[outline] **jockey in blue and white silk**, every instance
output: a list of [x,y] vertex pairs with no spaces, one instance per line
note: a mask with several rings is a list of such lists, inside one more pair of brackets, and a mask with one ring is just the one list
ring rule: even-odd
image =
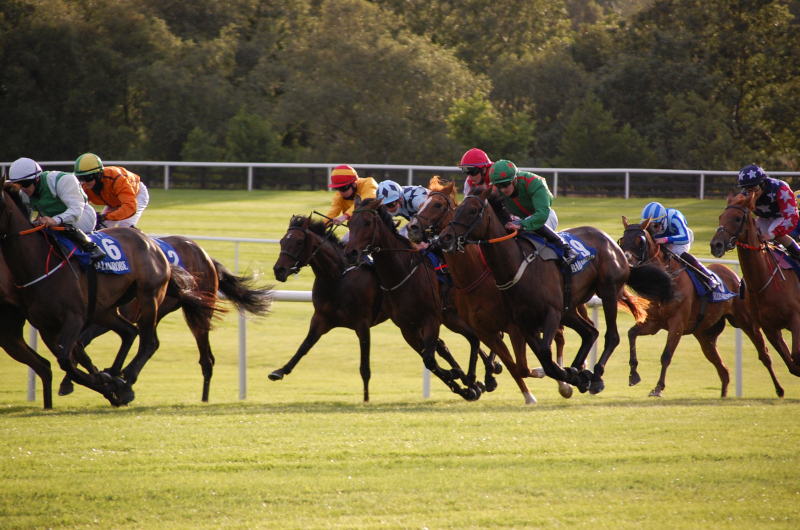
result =
[[679,210],[670,208],[665,208],[660,204],[656,202],[647,204],[642,212],[642,223],[650,216],[651,220],[650,226],[654,229],[653,233],[656,243],[665,245],[668,250],[680,256],[684,253],[688,253],[694,240],[694,235],[692,231],[688,226],[687,222],[683,214]]

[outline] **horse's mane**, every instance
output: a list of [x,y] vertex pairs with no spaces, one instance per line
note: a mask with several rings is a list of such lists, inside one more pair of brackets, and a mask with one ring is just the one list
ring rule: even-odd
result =
[[[453,183],[452,181],[447,181],[437,175],[432,177],[429,183],[428,187],[430,191],[444,192],[445,188]],[[458,202],[457,195],[455,190],[455,186],[453,186],[449,195],[453,202],[454,206],[458,206]]]
[[397,229],[397,226],[394,221],[394,217],[388,211],[379,199],[373,198],[369,198],[362,201],[360,205],[357,209],[369,209],[376,210],[383,223],[389,228],[392,234],[409,248],[413,248],[410,242],[405,238],[400,236]]
[[18,185],[7,181],[4,186],[4,191],[9,195],[25,217],[26,219],[30,220],[32,211],[29,203],[24,200],[23,201],[21,189]]
[[[503,196],[495,190],[492,191],[487,198],[489,204],[503,226],[507,223],[511,221],[511,216],[506,207],[505,201]],[[476,195],[481,193],[488,187],[481,185],[476,187],[475,192]],[[472,189],[469,195],[473,194]]]
[[[309,223],[308,230],[317,235],[323,238],[327,237],[334,245],[340,248],[344,248],[344,245],[337,236],[333,233],[328,234],[328,227],[323,220],[311,220]],[[290,221],[290,227],[295,227],[302,228],[308,218],[303,215],[294,215]]]

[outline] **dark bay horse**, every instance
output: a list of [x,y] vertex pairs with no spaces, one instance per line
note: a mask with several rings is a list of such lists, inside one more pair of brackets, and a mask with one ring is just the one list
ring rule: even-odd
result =
[[[748,336],[758,352],[759,358],[770,373],[778,396],[783,397],[784,391],[777,380],[772,367],[772,363],[759,327],[749,312],[744,301],[737,296],[721,302],[706,301],[706,306],[697,294],[684,264],[665,252],[655,241],[648,230],[650,219],[640,224],[629,223],[623,215],[624,232],[620,245],[632,268],[650,264],[660,267],[674,277],[675,295],[670,301],[650,300],[644,320],[636,323],[628,332],[630,347],[630,386],[640,383],[641,379],[637,371],[636,338],[641,335],[652,335],[663,329],[668,331],[667,342],[661,356],[662,369],[657,385],[650,393],[650,397],[661,397],[665,386],[666,372],[682,336],[692,334],[697,340],[705,356],[715,367],[722,384],[721,397],[726,397],[730,379],[729,372],[722,360],[716,345],[718,337],[724,329],[726,320],[743,331]],[[739,278],[732,270],[722,264],[710,264],[707,268],[717,274],[731,292],[739,292]]]
[[[222,305],[227,300],[242,314],[261,317],[270,314],[275,291],[268,287],[255,287],[256,278],[252,275],[237,276],[217,260],[213,258],[196,242],[184,236],[167,236],[159,238],[167,243],[175,250],[167,252],[167,258],[173,266],[182,267],[194,277],[195,282],[192,288],[196,295],[191,298],[176,296],[169,290],[158,308],[157,323],[170,313],[182,308],[184,316],[197,345],[200,356],[199,361],[203,377],[202,402],[208,402],[210,386],[215,360],[211,347],[209,336],[214,327],[212,320],[228,310]],[[84,348],[95,338],[109,331],[97,325],[92,325],[82,333],[79,339],[79,345]],[[121,316],[131,321],[135,320],[138,309],[138,302],[134,301],[119,308]],[[67,374],[61,384],[58,395],[66,395],[72,392],[72,384]],[[80,364],[92,373],[98,371],[87,357],[79,357]],[[113,376],[118,376],[121,365],[117,364],[106,372]],[[223,300],[218,299],[218,293],[223,294]]]
[[[173,272],[163,253],[152,240],[138,231],[124,228],[109,229],[108,233],[116,238],[120,248],[128,258],[132,271],[127,274],[86,274],[75,260],[66,261],[51,243],[43,230],[34,227],[30,220],[30,209],[22,202],[18,186],[6,183],[4,177],[0,182],[3,188],[0,204],[0,247],[16,284],[20,289],[19,296],[21,312],[39,332],[43,341],[56,357],[61,367],[76,382],[100,393],[117,407],[133,399],[132,387],[142,366],[159,346],[155,329],[158,306],[166,294],[168,285],[172,285],[180,297],[186,290],[185,278],[178,274],[172,283]],[[136,327],[118,314],[117,307],[137,299],[139,307],[138,317],[140,342],[136,357],[123,371],[123,378],[114,378],[107,374],[89,374],[75,367],[72,351],[85,324],[92,322],[113,330],[122,338],[123,346],[137,335]]]
[[[726,207],[719,219],[719,226],[710,243],[712,255],[719,258],[736,247],[743,277],[745,302],[749,311],[772,345],[778,352],[792,375],[800,376],[800,282],[793,270],[781,270],[777,261],[760,240],[754,216],[755,200],[753,196],[729,193]],[[792,349],[788,348],[782,336],[782,329],[788,329],[792,336]]]
[[[411,243],[398,233],[392,217],[380,200],[374,199],[357,200],[354,211],[349,221],[350,234],[345,253],[351,265],[360,262],[366,254],[372,254],[381,288],[384,292],[384,306],[391,319],[400,329],[405,340],[423,359],[425,366],[454,392],[469,400],[477,400],[484,389],[475,382],[475,371],[480,341],[468,324],[459,316],[453,304],[449,302],[430,260],[412,247]],[[469,371],[465,377],[448,350],[438,352],[453,368],[451,372],[438,366],[434,356],[438,344],[442,343],[439,337],[439,329],[442,324],[467,339],[471,350]],[[493,361],[487,360],[487,389],[492,390],[497,386],[493,376],[495,368]],[[467,388],[461,388],[455,379],[460,377]]]
[[[534,371],[528,368],[525,339],[517,326],[505,317],[509,312],[504,299],[484,261],[478,246],[470,244],[463,252],[447,253],[445,259],[455,285],[455,302],[459,313],[473,329],[481,341],[501,358],[519,387],[527,404],[535,404],[536,400],[528,388],[523,378],[532,377],[541,377],[545,374],[541,369]],[[458,204],[456,199],[454,181],[444,186],[438,180],[430,182],[428,198],[420,207],[418,214],[408,223],[407,228],[410,241],[418,243],[431,236],[435,238],[452,220],[454,211]],[[572,386],[560,381],[559,389],[564,397],[572,397]],[[560,361],[564,346],[563,332],[559,331],[556,339]],[[503,332],[508,333],[514,352],[513,358],[503,339]]]
[[342,327],[354,330],[359,340],[361,357],[360,372],[363,382],[364,402],[369,401],[370,359],[370,328],[386,320],[388,316],[383,309],[383,296],[374,267],[364,263],[349,268],[344,252],[344,245],[322,221],[312,221],[310,217],[298,215],[291,219],[286,233],[280,242],[281,252],[273,268],[276,280],[285,282],[289,274],[298,273],[304,266],[310,266],[315,275],[312,291],[313,314],[307,335],[294,355],[287,364],[271,373],[269,379],[276,382],[291,373],[302,357],[331,329]]
[[23,331],[26,320],[19,307],[19,294],[7,265],[0,253],[0,345],[13,359],[30,367],[41,378],[44,405],[45,409],[52,409],[52,372],[50,362],[33,350],[24,340]]
[[[558,261],[537,259],[537,253],[524,237],[512,238],[489,203],[493,188],[477,187],[457,208],[452,221],[439,237],[445,253],[463,249],[467,243],[478,243],[510,311],[505,317],[518,326],[549,377],[577,386],[581,392],[599,393],[605,388],[602,378],[605,364],[620,340],[617,328],[617,305],[621,304],[637,318],[641,313],[638,299],[625,290],[626,283],[642,293],[655,293],[672,288],[669,276],[661,270],[645,274],[632,273],[621,249],[606,233],[592,227],[581,227],[568,230],[587,246],[594,247],[598,253],[582,271],[573,275],[569,307],[565,308],[562,273]],[[603,353],[592,371],[582,369],[588,353],[599,334],[591,320],[583,317],[576,309],[577,305],[586,304],[596,294],[602,301],[607,328]],[[572,366],[566,369],[560,367],[552,359],[551,345],[561,323],[579,333],[582,342]]]

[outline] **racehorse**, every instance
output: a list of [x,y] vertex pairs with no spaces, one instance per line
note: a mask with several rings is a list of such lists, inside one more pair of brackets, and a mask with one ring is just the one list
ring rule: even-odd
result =
[[[800,282],[793,270],[781,270],[778,260],[773,255],[766,244],[761,242],[755,220],[751,214],[755,207],[755,198],[750,195],[728,193],[727,206],[719,218],[719,226],[710,243],[712,256],[720,258],[729,250],[736,248],[743,275],[742,290],[749,311],[763,331],[767,338],[783,359],[792,375],[800,376]],[[789,329],[792,335],[792,350],[788,348],[782,336],[782,329]]]
[[[452,289],[443,289],[430,260],[413,248],[410,242],[398,233],[392,216],[382,204],[382,200],[356,198],[355,208],[348,223],[350,230],[349,240],[345,248],[345,254],[351,264],[357,264],[366,254],[371,254],[384,295],[385,307],[392,321],[399,327],[406,342],[421,355],[426,368],[439,378],[455,393],[467,400],[477,400],[485,388],[475,382],[475,371],[480,341],[468,324],[457,313],[451,299],[447,295]],[[447,349],[439,354],[454,368],[450,372],[439,367],[434,356],[435,347],[440,344],[439,331],[441,324],[466,338],[471,350],[469,370],[466,377]],[[497,384],[493,376],[497,367],[490,357],[485,360],[487,371],[486,389],[492,391]],[[460,378],[467,387],[462,389],[455,378]]]
[[[536,259],[538,254],[526,238],[515,238],[506,232],[503,223],[489,204],[489,200],[503,200],[496,196],[492,197],[493,187],[477,186],[455,210],[453,219],[440,235],[440,242],[446,253],[463,249],[469,243],[478,243],[509,310],[506,318],[518,326],[549,377],[577,386],[581,392],[600,393],[604,388],[603,375],[606,362],[620,341],[616,323],[618,302],[636,317],[641,314],[640,300],[625,290],[626,282],[635,290],[647,294],[671,289],[670,277],[660,269],[632,272],[621,249],[607,234],[593,227],[581,227],[567,230],[586,246],[596,248],[596,256],[586,264],[583,270],[571,276],[571,295],[566,299],[563,274],[557,261]],[[596,294],[602,301],[607,328],[603,353],[592,371],[582,368],[589,351],[599,334],[591,320],[584,317],[576,310],[577,306],[588,302]],[[553,362],[551,345],[561,323],[579,333],[582,342],[571,367],[564,369]]]
[[[87,274],[74,261],[65,259],[41,229],[43,224],[35,228],[30,221],[30,209],[22,201],[18,186],[5,183],[5,176],[0,182],[3,188],[0,204],[0,247],[19,290],[21,312],[39,332],[44,342],[56,357],[61,367],[74,381],[100,393],[116,406],[128,403],[134,398],[132,387],[142,366],[159,346],[155,329],[158,304],[163,300],[169,284],[178,297],[193,296],[188,287],[191,275],[173,272],[163,253],[152,240],[138,231],[124,228],[109,229],[107,233],[116,239],[118,247],[106,248],[107,252],[124,252],[130,263],[131,272],[126,274],[96,274],[92,267]],[[129,348],[137,333],[135,326],[120,316],[116,308],[136,298],[139,306],[138,320],[140,331],[139,349],[135,358],[122,372],[123,378],[114,378],[107,374],[87,374],[74,365],[72,351],[86,322],[97,323],[116,332],[122,339],[121,353],[127,343]]]
[[[528,388],[523,378],[532,377],[542,377],[545,373],[540,369],[534,371],[528,368],[525,339],[517,326],[505,318],[509,310],[483,259],[478,246],[467,246],[463,252],[448,253],[445,258],[455,286],[455,300],[458,311],[473,329],[481,341],[500,357],[519,387],[527,404],[535,404],[536,400]],[[429,185],[430,192],[414,218],[406,225],[410,241],[418,243],[429,237],[437,238],[442,229],[450,223],[457,203],[454,182],[444,185],[435,177]],[[564,344],[563,331],[559,330],[555,338],[558,352],[559,365],[561,365]],[[564,382],[559,382],[559,389],[563,397],[572,397],[572,387]],[[513,359],[503,339],[503,332],[508,332],[514,353]]]
[[316,277],[312,289],[312,300],[314,311],[307,335],[294,355],[287,364],[271,373],[269,379],[276,382],[291,373],[297,364],[324,334],[337,327],[342,327],[354,330],[359,340],[361,356],[360,372],[363,383],[364,401],[369,401],[370,359],[370,328],[386,320],[388,316],[383,309],[383,297],[374,268],[365,263],[349,267],[344,254],[344,246],[330,228],[326,229],[323,221],[312,221],[310,217],[299,215],[292,217],[286,233],[280,242],[281,252],[273,268],[275,278],[281,282],[285,282],[289,274],[298,273],[304,266],[310,266]]
[[[778,396],[783,398],[784,392],[776,378],[763,336],[745,304],[738,296],[715,302],[709,300],[710,293],[703,299],[696,295],[694,286],[684,263],[655,243],[649,230],[650,218],[640,224],[629,223],[623,215],[624,234],[619,243],[632,268],[648,264],[656,265],[668,272],[675,282],[675,297],[668,301],[653,300],[648,307],[645,319],[636,323],[628,332],[630,347],[630,369],[629,382],[632,387],[642,381],[637,371],[636,338],[641,335],[652,335],[663,329],[668,331],[667,342],[661,356],[662,369],[657,385],[650,393],[650,397],[661,397],[665,386],[666,372],[682,336],[692,334],[697,339],[705,356],[715,367],[722,384],[721,396],[726,397],[730,379],[729,372],[719,354],[716,344],[718,337],[724,329],[726,320],[743,331],[748,336],[758,352],[759,358],[770,373]],[[717,274],[729,291],[738,292],[739,278],[731,269],[721,264],[710,264],[707,268]]]
[[[172,265],[182,267],[195,278],[195,299],[203,300],[202,304],[195,304],[185,298],[173,296],[168,292],[158,309],[157,323],[172,312],[183,309],[185,319],[195,339],[200,355],[199,361],[203,376],[202,402],[208,402],[210,386],[215,360],[210,344],[209,335],[213,327],[212,319],[228,310],[219,305],[218,292],[241,313],[256,316],[265,316],[270,313],[274,295],[272,288],[258,288],[253,285],[256,279],[253,275],[237,276],[221,263],[210,256],[198,243],[184,236],[167,236],[159,238],[173,247],[165,252]],[[93,340],[109,330],[93,324],[81,334],[78,343],[81,351]],[[120,313],[124,318],[133,321],[138,311],[138,304],[134,301],[120,308]],[[72,393],[72,384],[67,374],[60,385],[59,396]],[[79,356],[80,364],[92,373],[97,371],[88,356]],[[111,376],[118,376],[120,364],[107,371]]]
[[0,254],[0,346],[7,352],[9,356],[21,363],[28,365],[41,379],[42,385],[44,409],[52,409],[52,373],[50,362],[42,357],[25,342],[23,335],[23,330],[26,320],[19,307],[18,290],[14,284],[13,279],[6,263]]

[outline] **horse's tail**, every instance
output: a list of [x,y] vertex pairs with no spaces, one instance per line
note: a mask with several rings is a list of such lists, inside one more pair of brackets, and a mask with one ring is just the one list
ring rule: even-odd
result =
[[675,296],[674,284],[671,276],[662,268],[653,264],[646,264],[630,268],[630,274],[627,283],[628,286],[640,295],[655,299],[663,303],[673,300]]
[[271,287],[257,288],[253,285],[257,279],[254,275],[242,276],[236,276],[220,262],[212,258],[217,274],[219,282],[219,290],[225,298],[231,301],[238,311],[257,316],[264,316],[270,313],[274,297],[274,291]]
[[617,306],[630,313],[635,319],[637,323],[643,322],[650,302],[645,299],[638,297],[626,288],[619,300]]
[[203,292],[199,287],[194,275],[177,265],[170,264],[171,275],[167,290],[167,295],[178,299],[187,323],[192,330],[209,331],[213,329],[212,318],[227,311],[223,308],[218,308],[216,304],[216,293]]

